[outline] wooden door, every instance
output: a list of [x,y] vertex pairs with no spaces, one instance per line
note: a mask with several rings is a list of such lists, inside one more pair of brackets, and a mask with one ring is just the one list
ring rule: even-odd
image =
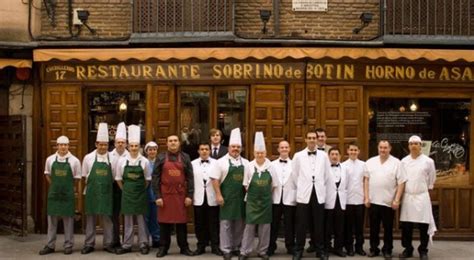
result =
[[154,85],[156,86],[149,85],[147,92],[148,99],[147,102],[147,119],[147,140],[154,140],[159,145],[159,151],[166,151],[166,139],[168,135],[176,133],[176,110],[175,87],[170,85]]

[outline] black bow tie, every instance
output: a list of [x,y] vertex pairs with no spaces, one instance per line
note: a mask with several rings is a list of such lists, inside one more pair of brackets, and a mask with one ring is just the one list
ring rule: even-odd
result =
[[280,163],[287,163],[287,160],[280,159],[280,161],[279,159]]
[[317,150],[325,151],[325,148],[323,147],[318,147]]
[[331,164],[331,167],[339,167],[340,164]]
[[316,155],[316,151],[310,152],[312,151],[308,151],[308,155]]
[[201,163],[209,163],[209,160],[201,160]]

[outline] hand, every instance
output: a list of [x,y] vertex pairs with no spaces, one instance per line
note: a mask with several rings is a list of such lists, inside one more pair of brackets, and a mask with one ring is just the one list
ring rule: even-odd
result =
[[366,208],[370,208],[370,202],[369,198],[365,198],[364,201],[365,206]]
[[216,197],[216,201],[218,205],[223,206],[224,204],[224,200],[222,195],[217,195]]
[[187,197],[186,196],[184,203],[186,208],[187,207],[188,207],[192,205],[192,199]]
[[162,207],[163,207],[163,199],[157,199],[155,202],[157,206]]
[[392,209],[397,210],[398,209],[400,205],[400,201],[396,200],[395,199],[392,203]]

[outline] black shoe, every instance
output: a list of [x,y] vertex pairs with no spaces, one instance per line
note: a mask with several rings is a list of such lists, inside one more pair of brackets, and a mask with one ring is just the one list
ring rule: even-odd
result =
[[140,250],[141,254],[143,255],[147,255],[149,253],[150,249],[148,246],[143,246],[145,247],[141,247]]
[[293,255],[294,253],[294,249],[293,249],[289,248],[291,249],[287,249],[286,253],[290,255]]
[[244,255],[239,255],[238,260],[247,260],[248,258],[248,256]]
[[111,246],[115,248],[116,249],[117,249],[122,247],[120,242],[115,242],[114,244],[113,242]]
[[198,247],[194,252],[193,254],[196,255],[201,255],[205,253],[206,252],[205,247]]
[[413,257],[413,252],[409,252],[411,251],[405,249],[400,255],[399,253],[399,258],[402,259],[409,258]]
[[112,246],[106,246],[108,247],[104,247],[103,250],[109,253],[115,254],[116,253],[116,249]]
[[291,259],[296,260],[300,260],[302,258],[303,252],[301,251],[295,251],[293,255],[293,258]]
[[55,249],[50,248],[47,246],[45,246],[41,251],[40,249],[39,255],[44,255],[48,254],[56,252],[55,251]]
[[258,254],[258,257],[264,260],[269,260],[269,255],[267,254]]
[[428,260],[429,259],[427,253],[420,253],[419,256],[421,260]]
[[88,254],[94,251],[94,248],[89,246],[84,247],[81,251],[81,254]]
[[384,259],[388,259],[386,260],[391,259],[392,259],[392,254],[389,252],[383,252],[383,255]]
[[216,246],[211,248],[211,253],[218,256],[223,256],[223,252]]
[[160,257],[159,258],[166,256],[164,255],[167,255],[167,249],[164,248],[166,247],[159,247],[158,251],[156,255],[156,257]]
[[346,252],[347,256],[351,256],[351,257],[355,255],[354,251],[350,249],[348,250],[346,250]]
[[152,244],[152,248],[159,248],[159,241],[153,241]]
[[275,254],[275,250],[267,250],[267,251],[266,255],[271,256],[273,256]]
[[180,254],[188,256],[194,256],[194,252],[192,251],[188,248],[185,248],[180,250]]
[[64,250],[64,254],[67,255],[73,254],[71,253],[73,252],[72,248],[65,248]]
[[368,257],[375,257],[379,256],[380,252],[379,254],[379,251],[370,251],[368,255]]
[[316,252],[316,248],[312,245],[310,245],[306,250],[307,253],[312,253]]
[[340,257],[346,257],[346,253],[341,249],[334,249],[333,252],[334,254]]
[[240,250],[234,250],[230,252],[232,253],[231,254],[234,256],[239,256],[240,254]]
[[366,256],[367,255],[365,251],[361,248],[357,248],[355,251],[355,253],[361,256]]
[[318,254],[316,254],[316,258],[319,258],[321,260],[325,260],[329,259],[329,254],[327,253],[322,252]]
[[121,248],[116,249],[116,251],[115,251],[117,255],[119,255],[132,252],[132,249],[130,248],[125,248],[121,247]]
[[224,253],[223,255],[223,259],[226,260],[231,260],[232,256],[232,254],[230,253]]

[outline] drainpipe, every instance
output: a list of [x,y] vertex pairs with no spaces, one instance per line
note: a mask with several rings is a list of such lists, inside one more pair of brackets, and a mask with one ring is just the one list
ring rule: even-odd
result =
[[280,32],[279,33],[280,27],[279,11],[280,7],[280,0],[273,0],[273,5],[274,23],[274,36],[277,37],[279,36]]

